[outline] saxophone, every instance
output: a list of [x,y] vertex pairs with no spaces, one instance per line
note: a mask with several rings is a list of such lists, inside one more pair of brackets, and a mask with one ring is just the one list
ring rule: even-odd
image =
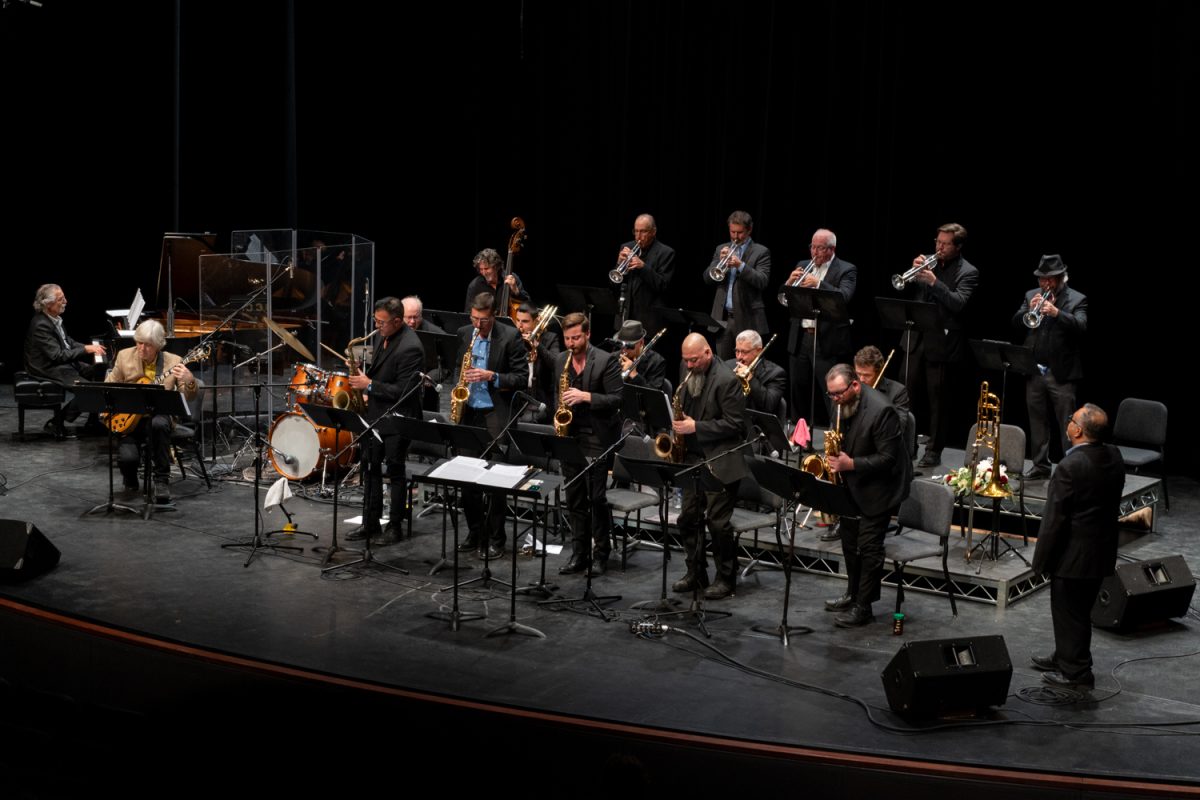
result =
[[568,349],[566,356],[564,367],[561,373],[559,383],[559,404],[554,416],[553,423],[555,435],[559,437],[566,437],[574,415],[563,399],[566,391],[570,388],[569,373],[572,358],[572,354]]
[[[361,390],[357,389],[336,391],[331,398],[333,406],[340,409],[348,410],[357,414],[363,414],[366,410],[367,404]],[[353,348],[367,341],[379,331],[374,330],[368,335],[351,340],[345,350],[348,375],[353,376],[360,373],[359,364],[353,354]]]
[[841,408],[838,404],[836,414],[836,424],[833,430],[826,431],[824,441],[824,455],[811,454],[802,461],[801,468],[815,477],[827,481],[836,485],[840,482],[838,473],[828,471],[828,457],[839,455],[842,436],[840,429]]
[[[654,447],[655,454],[660,458],[675,463],[682,463],[685,455],[685,443],[682,435],[677,435],[672,431],[659,433],[655,438]],[[675,392],[672,403],[673,419],[680,420],[685,416],[683,406],[683,393],[692,375],[692,371],[689,371]]]
[[479,336],[479,330],[476,329],[463,356],[460,368],[460,376],[458,382],[451,392],[450,420],[455,424],[461,423],[469,395],[467,384],[466,373],[471,367],[474,346]]

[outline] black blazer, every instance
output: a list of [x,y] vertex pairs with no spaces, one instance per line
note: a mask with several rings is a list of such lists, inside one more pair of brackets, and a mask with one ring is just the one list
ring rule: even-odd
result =
[[[382,341],[376,344],[371,362],[364,374],[373,380],[366,396],[368,400],[366,418],[370,421],[375,421],[394,403],[411,390],[420,380],[419,373],[424,362],[424,352],[419,338],[414,330],[405,324],[387,342],[387,348]],[[422,417],[420,390],[412,393],[396,411],[417,419]]]
[[65,348],[57,333],[56,327],[50,317],[42,312],[37,312],[31,320],[24,343],[24,356],[25,368],[32,376],[69,385],[81,378],[80,371],[73,365],[88,358],[84,345],[74,340],[64,331],[67,343]]
[[[592,445],[610,446],[620,436],[621,418],[619,414],[622,389],[621,372],[619,358],[614,354],[605,352],[589,344],[587,351],[587,358],[583,373],[571,384],[576,388],[592,393],[592,402],[584,407],[573,405],[574,419],[567,433],[573,436],[579,436]],[[553,414],[560,399],[558,389],[563,369],[571,354],[569,350],[564,350],[554,359],[553,406],[549,411]],[[590,435],[581,433],[583,414],[579,413],[582,407],[593,431]]]
[[[852,350],[850,323],[822,323],[819,333],[817,345],[819,355],[826,359],[848,357]],[[826,275],[817,288],[824,290],[834,290],[840,292],[848,305],[855,292],[857,281],[857,266],[841,259],[835,255],[831,261]],[[795,355],[802,339],[802,331],[800,320],[793,318],[790,326],[787,344],[788,353]],[[812,260],[802,262],[805,268]],[[780,292],[785,288],[781,285]]]
[[[765,338],[769,334],[762,292],[769,287],[771,264],[770,249],[750,239],[742,259],[744,266],[733,285],[732,319],[726,323],[727,328],[731,325],[735,335],[744,330],[753,329]],[[719,263],[721,251],[727,244],[718,245],[708,267],[704,269],[703,278],[705,283],[716,288],[711,315],[718,321],[723,320],[728,287],[728,277],[719,283],[712,280],[709,274],[709,269]]]
[[[696,421],[695,443],[706,459],[744,443],[746,436],[746,404],[740,382],[725,363],[713,357],[700,397],[694,401],[688,398],[686,388],[683,395],[684,409],[693,409],[689,415]],[[710,465],[713,474],[725,485],[737,482],[749,474],[743,452],[739,451],[720,458]],[[688,372],[686,365],[681,365],[679,380],[681,385]],[[700,459],[689,453],[687,461],[697,463]]]
[[908,496],[912,475],[912,463],[906,451],[899,414],[882,394],[868,386],[862,385],[859,409],[853,418],[842,420],[843,437],[842,450],[854,459],[855,469],[841,474],[852,499],[864,515],[875,516],[892,512]]
[[[648,330],[656,330],[661,327],[657,309],[662,303],[661,297],[667,291],[673,278],[675,250],[656,239],[640,257],[646,263],[642,269],[628,271],[622,284],[611,284],[615,293],[619,296],[623,290],[626,298],[625,319],[639,320]],[[633,247],[634,241],[623,243],[622,247]]]
[[[487,386],[495,410],[507,417],[510,405],[510,398],[513,391],[527,389],[528,367],[527,350],[515,328],[493,321],[488,360],[486,368],[497,373],[499,387],[490,381]],[[461,380],[461,365],[474,334],[474,326],[466,325],[458,329],[457,334],[460,339],[460,346],[457,352],[454,382]]]
[[[774,415],[778,413],[779,401],[785,397],[788,385],[786,373],[782,367],[764,358],[757,365],[750,383],[750,393],[746,398],[746,406],[750,409]],[[735,357],[724,362],[731,372],[735,371],[738,362]]]
[[1081,351],[1082,338],[1087,329],[1087,298],[1081,293],[1065,285],[1054,301],[1060,313],[1057,317],[1044,316],[1038,328],[1029,330],[1023,323],[1023,317],[1029,310],[1029,302],[1036,295],[1040,294],[1040,288],[1026,292],[1024,303],[1013,316],[1012,325],[1019,330],[1027,332],[1023,345],[1034,348],[1037,362],[1049,367],[1056,380],[1060,382],[1075,382],[1084,378]]
[[1125,480],[1124,462],[1117,446],[1100,443],[1087,443],[1072,449],[1056,467],[1048,484],[1046,500],[1032,564],[1033,570],[1038,574],[1069,578],[1100,578],[1113,574],[1118,545],[1118,513]]
[[[474,279],[469,283],[464,304],[464,312],[469,313],[477,295],[485,292],[494,294],[498,302],[500,292],[503,287],[503,283],[498,283],[497,287],[493,288],[482,275],[476,275]],[[513,274],[516,279],[517,290],[509,292],[509,300],[529,301],[530,297],[524,288],[519,276],[514,272]],[[497,315],[507,315],[508,309],[501,309],[497,306],[495,310]],[[503,278],[503,268],[500,268],[500,278]]]
[[906,387],[898,381],[883,377],[875,389],[884,395],[891,404],[901,412],[907,412],[911,410],[911,401]]
[[643,356],[637,367],[637,375],[630,378],[627,382],[636,385],[643,386],[660,391],[664,390],[664,385],[666,369],[666,363],[662,356],[653,350],[643,352]]
[[[957,362],[967,360],[971,353],[963,329],[964,311],[979,282],[979,271],[961,256],[954,261],[936,265],[934,271],[937,281],[930,287],[915,281],[910,285],[913,296],[916,301],[933,303],[938,306],[944,336],[930,336],[926,342],[926,356],[930,362]],[[923,336],[914,336],[914,348]],[[905,340],[902,335],[901,342],[902,348]]]

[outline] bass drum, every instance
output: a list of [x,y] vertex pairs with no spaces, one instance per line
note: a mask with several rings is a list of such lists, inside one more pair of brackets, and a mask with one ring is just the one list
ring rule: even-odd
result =
[[[270,460],[279,474],[291,480],[303,480],[325,465],[326,457],[322,450],[335,452],[346,446],[353,438],[351,433],[344,430],[338,438],[335,429],[315,426],[302,412],[294,411],[281,414],[273,423],[269,432]],[[333,470],[345,467],[353,462],[357,448],[352,448],[343,454]]]

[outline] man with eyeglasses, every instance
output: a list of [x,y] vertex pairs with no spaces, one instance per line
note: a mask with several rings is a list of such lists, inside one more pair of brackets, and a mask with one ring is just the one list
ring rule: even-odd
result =
[[[677,523],[683,538],[687,571],[683,578],[672,584],[675,592],[693,592],[700,586],[706,599],[717,600],[734,595],[738,570],[736,539],[731,520],[740,481],[749,475],[742,451],[737,451],[717,459],[708,468],[722,485],[721,490],[696,492],[693,480],[685,480],[682,489],[682,508]],[[700,333],[691,333],[685,339],[681,348],[682,362],[680,369],[683,416],[673,422],[673,434],[684,437],[685,464],[696,464],[735,448],[745,440],[745,400],[740,383],[724,363],[715,358],[709,344]],[[716,579],[708,584],[707,560],[703,552],[701,522],[705,517],[711,534]],[[700,553],[696,553],[698,540]]]
[[654,217],[649,214],[641,214],[635,220],[633,231],[634,239],[623,244],[618,253],[615,268],[628,261],[623,281],[619,284],[613,284],[613,288],[623,303],[622,314],[618,316],[618,328],[624,318],[640,320],[647,329],[656,330],[660,327],[657,308],[661,303],[660,299],[669,287],[673,276],[675,251],[657,239],[657,227]]
[[1047,484],[1047,495],[1031,568],[1038,574],[1051,576],[1051,603],[1055,648],[1051,656],[1031,656],[1034,667],[1044,673],[1043,682],[1060,687],[1094,687],[1095,679],[1092,670],[1090,613],[1104,577],[1113,574],[1118,547],[1118,515],[1125,479],[1124,460],[1116,446],[1102,442],[1108,433],[1107,413],[1094,404],[1085,404],[1066,420],[1066,432],[1071,445]]
[[[910,345],[907,337],[901,337],[901,347],[911,347],[908,356],[911,363],[905,373],[912,376],[910,388],[914,395],[914,406],[927,405],[929,417],[929,439],[918,465],[926,468],[941,464],[941,453],[950,436],[950,421],[954,416],[954,404],[962,398],[961,408],[971,408],[965,394],[956,399],[953,394],[967,385],[958,378],[971,355],[964,330],[965,310],[978,284],[980,272],[961,255],[967,236],[966,228],[956,222],[939,226],[935,242],[934,263],[916,273],[909,290],[913,300],[937,305],[941,331],[930,334],[913,334]],[[921,267],[927,257],[919,255],[913,259],[912,267]]]
[[[736,334],[745,329],[754,329],[764,336],[769,332],[762,292],[770,285],[771,256],[768,248],[752,239],[753,221],[748,212],[738,210],[731,213],[727,220],[729,242],[717,246],[710,263],[705,269],[703,277],[705,283],[716,287],[712,310],[713,319],[724,322],[725,328],[717,339],[716,350],[721,360],[732,357]],[[726,271],[724,278],[715,280],[712,272],[724,260]]]
[[[446,334],[442,328],[423,317],[423,302],[416,294],[402,298],[405,325],[417,332],[425,331],[429,333]],[[434,388],[434,384],[442,382],[445,378],[445,372],[440,368],[436,368],[429,373],[429,378],[422,392],[422,407],[426,410],[437,412],[440,407],[440,396]]]
[[[798,419],[807,419],[811,425],[817,423],[817,411],[811,407],[813,394],[821,390],[813,383],[817,376],[823,375],[836,363],[848,361],[852,352],[850,326],[849,322],[823,323],[818,331],[813,319],[799,320],[792,318],[786,348],[790,356],[789,370],[791,382],[790,414]],[[857,266],[836,256],[837,238],[831,230],[819,229],[813,235],[809,249],[810,259],[799,263],[787,278],[784,287],[797,285],[804,288],[840,291],[847,304],[853,298],[857,281]],[[820,407],[828,420],[829,404],[822,396]],[[817,342],[814,364],[814,337]]]
[[[784,398],[787,388],[786,376],[783,368],[764,357],[755,367],[750,380],[750,391],[746,398],[746,408],[771,414],[779,414],[780,401]],[[735,343],[734,358],[725,362],[739,380],[749,374],[750,367],[764,350],[764,344],[758,332],[754,330],[744,330],[738,334]]]
[[857,627],[873,622],[872,603],[879,598],[884,561],[884,534],[889,520],[907,496],[912,478],[912,463],[904,449],[900,417],[883,394],[860,382],[848,364],[836,364],[826,375],[827,396],[841,409],[841,452],[828,457],[828,469],[842,480],[859,512],[856,517],[842,517],[840,521],[841,542],[847,574],[846,593],[838,599],[825,602],[826,611],[837,612],[833,622],[839,627]]
[[[374,306],[375,344],[370,363],[365,370],[349,377],[349,385],[363,393],[368,405],[364,417],[369,422],[378,421],[390,407],[412,390],[420,379],[420,369],[423,363],[423,348],[414,330],[405,324],[403,302],[397,297],[386,297],[377,301]],[[407,504],[405,463],[409,442],[384,428],[379,429],[382,443],[372,434],[362,440],[362,458],[365,465],[363,508],[363,525],[346,535],[348,540],[360,540],[370,536],[380,545],[394,544],[398,539]],[[383,504],[381,466],[386,463],[390,489],[391,512],[386,531],[380,528]],[[413,391],[396,411],[417,419],[422,418],[420,391]]]

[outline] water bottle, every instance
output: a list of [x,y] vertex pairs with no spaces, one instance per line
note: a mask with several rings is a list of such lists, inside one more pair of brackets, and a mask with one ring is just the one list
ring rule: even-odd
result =
[[673,493],[672,508],[679,511],[682,507],[682,501],[683,493],[681,488],[675,488]]

